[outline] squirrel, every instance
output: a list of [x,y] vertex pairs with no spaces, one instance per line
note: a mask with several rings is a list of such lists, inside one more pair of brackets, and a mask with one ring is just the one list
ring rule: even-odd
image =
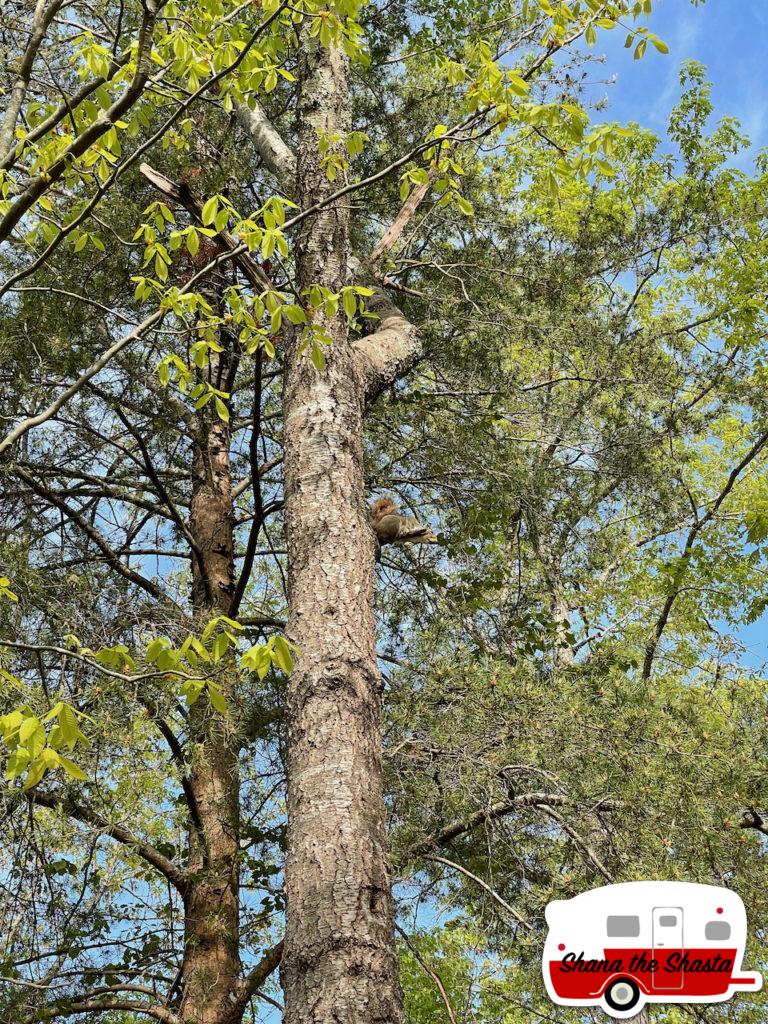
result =
[[390,497],[375,500],[370,509],[371,524],[380,544],[392,543],[407,544],[437,544],[437,538],[429,525],[425,526],[419,523],[416,519],[399,514],[397,507]]

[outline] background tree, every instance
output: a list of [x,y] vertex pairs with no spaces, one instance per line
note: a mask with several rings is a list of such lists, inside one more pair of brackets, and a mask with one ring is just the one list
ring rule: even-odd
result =
[[[765,683],[739,659],[732,628],[763,611],[764,474],[763,335],[765,166],[749,177],[730,170],[727,157],[743,143],[732,121],[707,134],[708,92],[702,69],[690,65],[670,127],[677,163],[642,129],[590,124],[581,88],[597,33],[623,26],[637,55],[667,47],[643,25],[647,2],[498,3],[473,13],[462,5],[90,4],[79,1],[4,8],[6,106],[1,130],[3,461],[3,736],[8,755],[4,826],[2,993],[7,1019],[32,1021],[91,1014],[224,1024],[284,1008],[274,981],[277,965],[291,1021],[396,1021],[403,1013],[394,934],[398,914],[408,1019],[496,1019],[552,1013],[537,982],[545,902],[606,880],[658,875],[713,880],[738,887],[760,921]],[[376,544],[365,502],[387,494],[439,536],[431,549]],[[755,1016],[755,1004],[739,1002],[716,1012]]]

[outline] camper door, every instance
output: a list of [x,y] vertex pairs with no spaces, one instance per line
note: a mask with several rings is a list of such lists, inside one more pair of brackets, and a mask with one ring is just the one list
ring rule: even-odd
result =
[[669,954],[673,952],[682,952],[684,948],[683,921],[683,910],[679,907],[655,907],[652,912],[653,944],[652,955],[659,965],[652,977],[653,989],[669,991],[683,989],[684,975],[682,971],[668,972],[664,970]]

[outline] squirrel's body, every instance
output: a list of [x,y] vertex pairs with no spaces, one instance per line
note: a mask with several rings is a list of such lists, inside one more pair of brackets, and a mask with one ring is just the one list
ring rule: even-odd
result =
[[391,543],[408,543],[431,544],[437,543],[437,539],[430,526],[424,526],[413,518],[404,516],[399,513],[395,504],[390,498],[380,498],[373,503],[370,510],[372,526],[380,544]]

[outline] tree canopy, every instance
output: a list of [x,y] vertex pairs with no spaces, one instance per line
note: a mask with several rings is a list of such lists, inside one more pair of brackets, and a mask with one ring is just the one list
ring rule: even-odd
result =
[[[768,478],[766,158],[736,169],[749,140],[732,117],[714,123],[706,68],[686,61],[664,138],[638,125],[604,121],[588,85],[604,33],[621,32],[638,60],[670,60],[653,26],[652,0],[369,0],[8,0],[2,11],[0,148],[0,742],[5,778],[0,804],[0,1007],[5,1021],[34,1022],[97,1015],[111,1023],[236,1024],[245,1019],[304,1021],[512,1024],[585,1018],[548,1002],[540,976],[545,904],[608,882],[660,877],[733,887],[749,908],[749,966],[765,962],[768,684],[739,637],[767,611]],[[435,544],[379,543],[369,525],[368,503],[385,496]],[[695,1015],[760,1021],[761,997],[742,997]],[[694,1011],[660,1007],[653,1012],[673,1023]]]

